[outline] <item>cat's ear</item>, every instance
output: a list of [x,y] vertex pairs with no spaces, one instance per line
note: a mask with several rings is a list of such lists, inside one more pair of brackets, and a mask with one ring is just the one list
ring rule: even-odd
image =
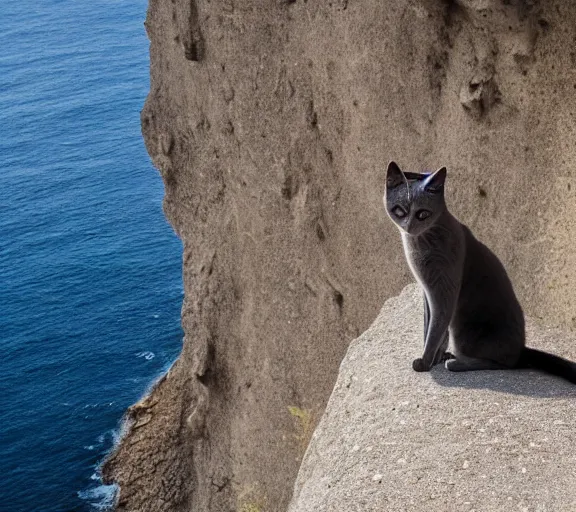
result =
[[425,181],[425,191],[432,193],[443,193],[447,172],[446,167],[442,167],[428,177]]
[[391,189],[406,183],[405,178],[402,172],[397,164],[393,160],[388,165],[386,179],[386,188]]

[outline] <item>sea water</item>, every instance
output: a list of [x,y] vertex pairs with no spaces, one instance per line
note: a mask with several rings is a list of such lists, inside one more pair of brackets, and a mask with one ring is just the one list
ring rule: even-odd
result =
[[148,91],[148,43],[143,25],[146,0],[1,0],[0,27],[0,512],[46,512],[91,511],[105,508],[114,490],[101,484],[97,467],[114,443],[123,412],[178,355],[182,337],[179,316],[182,297],[180,244],[162,215],[162,181],[150,163],[141,138],[139,114]]

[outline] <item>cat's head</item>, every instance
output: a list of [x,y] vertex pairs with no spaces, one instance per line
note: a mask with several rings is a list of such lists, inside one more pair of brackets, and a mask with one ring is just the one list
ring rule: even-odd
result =
[[446,208],[444,197],[444,185],[447,172],[445,166],[433,173],[421,173],[402,172],[395,162],[390,162],[387,169],[386,186],[384,201],[387,213],[395,224],[403,231],[411,235],[419,235],[431,227]]

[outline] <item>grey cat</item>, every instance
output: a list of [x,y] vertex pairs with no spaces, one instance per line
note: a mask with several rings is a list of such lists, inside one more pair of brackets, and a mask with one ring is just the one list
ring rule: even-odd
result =
[[[454,371],[523,368],[532,367],[557,375],[576,384],[576,364],[560,357],[525,346],[525,323],[522,309],[516,297],[510,280],[501,262],[486,246],[476,239],[468,227],[459,222],[447,209],[444,198],[444,185],[447,172],[445,166],[433,173],[402,172],[394,161],[387,168],[386,190],[384,199],[387,213],[400,230],[407,261],[416,279],[424,291],[424,351],[422,357],[413,360],[413,369],[420,372],[430,370],[433,365],[445,361],[446,369]],[[453,354],[446,352],[450,333],[452,338]]]

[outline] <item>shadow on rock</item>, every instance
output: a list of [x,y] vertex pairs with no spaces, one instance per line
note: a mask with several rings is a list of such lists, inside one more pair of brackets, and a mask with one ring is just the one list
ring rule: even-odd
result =
[[487,389],[497,392],[543,398],[554,398],[565,397],[576,398],[576,385],[557,377],[532,370],[502,370],[459,372],[451,372],[445,369],[441,364],[431,370],[431,375],[434,381],[441,386],[454,388]]

